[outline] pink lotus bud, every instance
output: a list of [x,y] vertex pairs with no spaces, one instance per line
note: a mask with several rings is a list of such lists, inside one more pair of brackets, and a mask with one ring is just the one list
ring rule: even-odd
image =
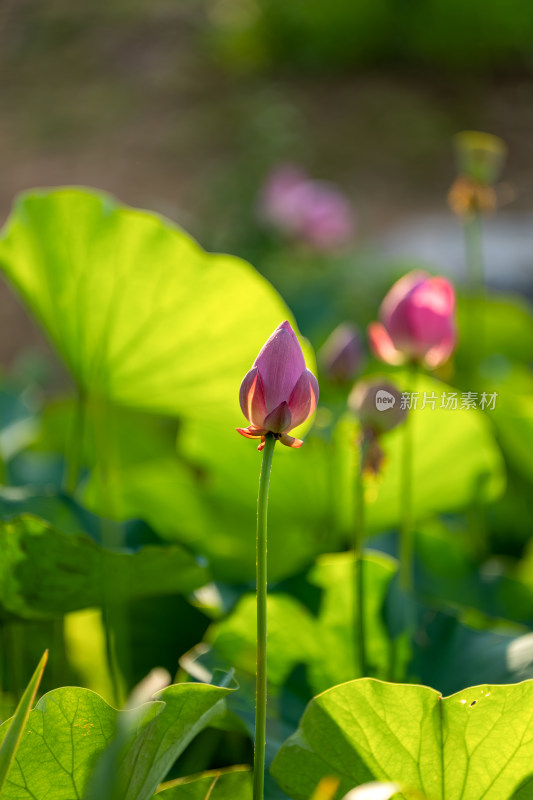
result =
[[241,384],[239,398],[242,412],[251,424],[246,428],[238,428],[237,431],[247,438],[261,438],[259,450],[263,450],[266,434],[270,432],[286,446],[299,447],[304,442],[288,435],[288,431],[302,424],[316,409],[319,392],[318,383],[315,377],[306,367],[302,351],[297,338],[289,323],[285,320],[273,333],[262,348],[251,369],[246,375]]
[[354,213],[348,200],[334,185],[326,182],[311,180],[300,168],[290,165],[282,165],[272,172],[267,180],[260,198],[259,215],[265,223],[285,235],[304,242],[316,250],[329,251],[344,246],[353,236],[355,229]]
[[361,368],[364,358],[363,347],[360,334],[357,328],[349,323],[341,323],[330,335],[322,347],[318,355],[324,372],[330,380],[338,382],[345,382],[353,380]]
[[380,322],[371,323],[368,330],[370,343],[375,354],[385,362],[391,364],[400,364],[406,361],[421,361],[427,368],[435,368],[446,361],[453,351],[456,344],[455,307],[455,292],[453,286],[443,277],[433,277],[422,271],[414,271],[404,276],[394,284],[384,299],[380,309]]

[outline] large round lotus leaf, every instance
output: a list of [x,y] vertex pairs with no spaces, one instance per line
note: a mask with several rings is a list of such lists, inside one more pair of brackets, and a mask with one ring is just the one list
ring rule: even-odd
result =
[[[80,385],[88,392],[125,405],[169,414],[221,420],[230,425],[243,424],[238,402],[239,385],[268,336],[285,319],[293,320],[286,306],[268,282],[248,264],[233,256],[209,254],[174,224],[154,214],[122,206],[105,194],[76,187],[56,190],[34,190],[19,197],[0,238],[0,267],[44,328]],[[308,365],[313,368],[312,358],[306,350]]]
[[[111,477],[108,486],[114,497],[114,511],[121,519],[144,518],[164,540],[180,542],[206,557],[216,580],[240,582],[254,580],[256,559],[255,534],[257,514],[257,495],[262,456],[257,450],[257,442],[243,438],[230,426],[191,420],[181,426],[178,441],[178,457],[162,452],[162,457],[127,463]],[[276,444],[269,493],[268,554],[269,581],[276,581],[298,572],[310,564],[319,552],[337,549],[340,535],[328,521],[328,454],[324,441],[310,436],[301,449],[295,450]],[[93,510],[101,509],[101,487],[94,472],[84,499]]]
[[335,686],[312,700],[303,716],[297,731],[283,746],[274,761],[271,772],[291,800],[307,800],[320,780],[326,776],[336,777],[341,782],[334,800],[341,800],[346,792],[366,781],[393,781],[406,788],[397,797],[408,800],[424,797],[428,800],[501,800],[511,798],[530,800],[533,796],[532,776],[533,740],[531,733],[533,681],[506,686],[490,685],[476,686],[444,698],[435,690],[422,686],[383,683],[368,678]]

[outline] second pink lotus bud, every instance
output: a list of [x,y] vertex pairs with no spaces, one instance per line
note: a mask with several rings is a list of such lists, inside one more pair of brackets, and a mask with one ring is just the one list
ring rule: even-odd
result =
[[394,284],[382,302],[379,315],[380,322],[371,323],[368,330],[370,343],[375,354],[388,364],[400,364],[407,361],[418,362],[431,369],[435,368],[446,361],[454,350],[457,339],[455,316],[455,292],[451,283],[441,276],[434,277],[423,271],[414,271],[404,276]]

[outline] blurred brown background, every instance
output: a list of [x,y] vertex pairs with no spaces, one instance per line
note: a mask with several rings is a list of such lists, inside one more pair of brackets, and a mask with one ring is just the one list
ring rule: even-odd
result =
[[[489,131],[502,137],[510,148],[505,174],[513,211],[529,211],[533,204],[533,9],[530,3],[497,1],[468,3],[411,0],[403,4],[382,0],[354,3],[347,0],[260,3],[252,0],[100,0],[78,5],[66,0],[0,0],[0,163],[0,216],[4,222],[16,193],[31,187],[79,183],[108,190],[126,203],[159,211],[185,227],[208,248],[238,248],[238,226],[247,224],[240,210],[250,206],[265,171],[279,160],[297,160],[314,176],[336,182],[357,208],[360,241],[378,241],[391,227],[428,212],[447,214],[446,193],[455,173],[451,139],[456,131],[470,128]],[[41,339],[4,286],[0,291],[0,364],[7,364],[27,345],[39,343]]]

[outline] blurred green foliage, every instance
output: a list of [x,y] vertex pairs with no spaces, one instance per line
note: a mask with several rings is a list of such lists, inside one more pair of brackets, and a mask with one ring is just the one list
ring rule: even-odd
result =
[[401,3],[394,0],[334,0],[326,4],[316,0],[294,0],[289,4],[279,0],[211,0],[209,7],[214,24],[215,40],[225,58],[239,68],[255,68],[268,64],[276,68],[293,66],[324,70],[371,64],[429,65],[437,68],[481,70],[513,62],[518,65],[527,65],[533,50],[533,16],[528,5],[521,0],[471,0],[467,3],[456,0],[409,0]]

